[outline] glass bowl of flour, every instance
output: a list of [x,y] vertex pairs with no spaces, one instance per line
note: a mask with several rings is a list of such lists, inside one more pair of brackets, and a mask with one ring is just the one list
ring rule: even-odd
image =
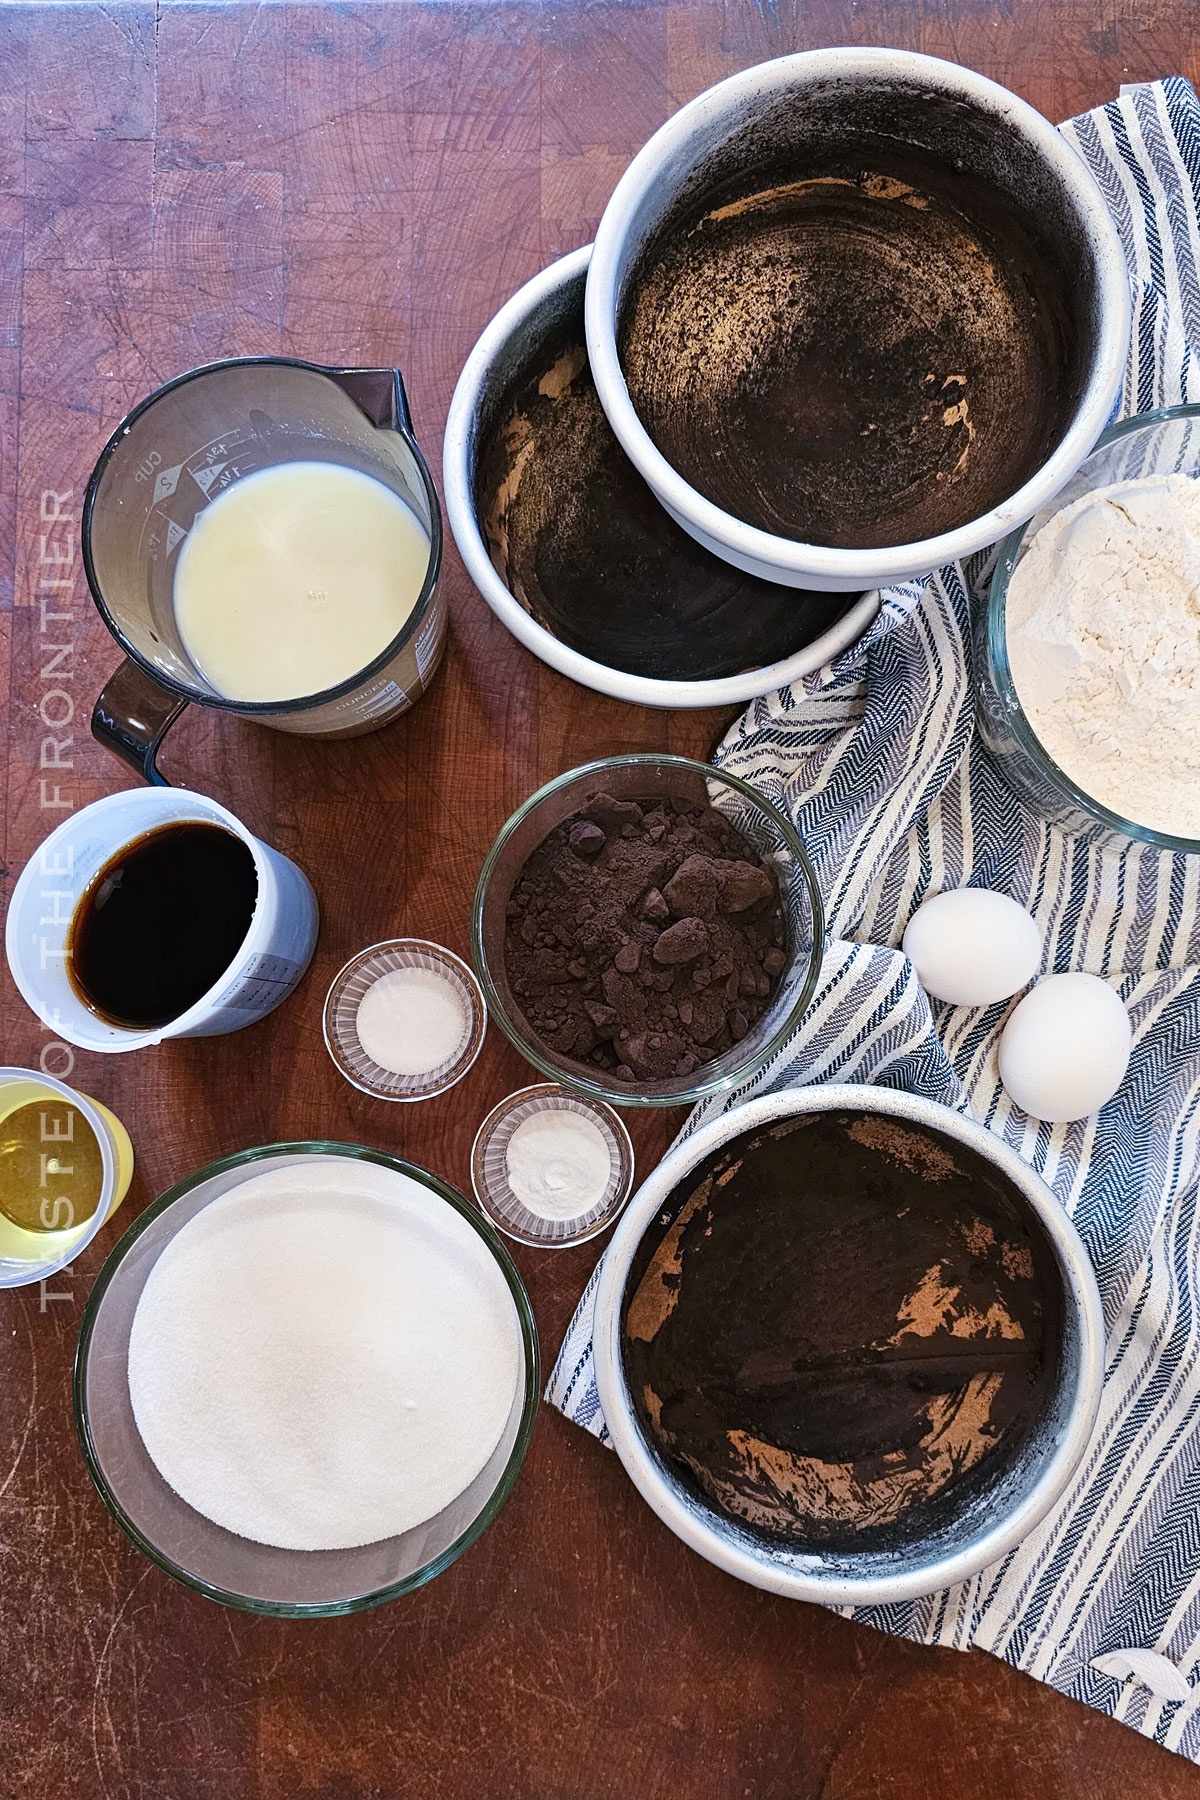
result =
[[1120,846],[1133,839],[1170,852],[1200,853],[1200,406],[1178,406],[1138,415],[1112,426],[1054,502],[1003,543],[976,634],[977,720],[981,739],[1008,786],[1034,813],[1077,837]]
[[440,1179],[396,1157],[348,1144],[305,1142],[251,1149],[211,1165],[177,1184],[141,1215],[105,1263],[85,1307],[75,1367],[76,1427],[90,1474],[115,1521],[161,1570],[207,1597],[246,1611],[285,1616],[327,1616],[362,1610],[412,1591],[454,1562],[494,1519],[514,1484],[532,1434],[539,1388],[538,1338],[526,1290],[500,1238],[474,1207]]

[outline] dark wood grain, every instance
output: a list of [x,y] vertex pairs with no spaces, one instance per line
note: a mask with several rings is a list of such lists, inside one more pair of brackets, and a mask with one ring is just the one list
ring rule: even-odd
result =
[[[218,353],[276,352],[402,366],[431,462],[460,362],[496,306],[544,261],[587,240],[627,158],[672,108],[735,68],[795,48],[848,41],[918,48],[970,62],[1058,117],[1108,98],[1122,82],[1198,66],[1195,0],[763,0],[532,5],[471,4],[0,7],[0,692],[10,751],[0,798],[0,894],[59,815],[41,805],[38,577],[44,494],[76,512],[96,449],[127,405],[160,380]],[[1195,1770],[985,1656],[925,1651],[739,1586],[684,1550],[638,1501],[615,1459],[544,1408],[525,1473],[500,1520],[462,1561],[415,1598],[351,1620],[297,1626],[234,1615],[195,1599],[150,1568],[117,1532],[90,1488],[73,1440],[68,1373],[83,1295],[119,1229],[110,1225],[42,1311],[36,1289],[0,1295],[0,1793],[49,1800],[362,1800],[385,1796],[785,1796],[799,1800],[1029,1800],[1200,1795]],[[640,711],[573,687],[526,655],[488,613],[450,555],[451,652],[434,693],[391,731],[344,746],[315,746],[200,713],[177,730],[164,759],[177,777],[214,794],[311,873],[324,912],[320,950],[300,994],[252,1032],[113,1059],[80,1056],[74,1076],[129,1122],[140,1160],[125,1220],[169,1183],[217,1155],[272,1139],[330,1135],[399,1150],[465,1187],[475,1123],[530,1072],[494,1031],[474,1072],[452,1095],[416,1109],[376,1104],[339,1081],[320,1042],[320,1005],[331,974],[363,942],[411,930],[466,951],[468,902],[481,856],[507,812],[541,780],[589,755],[642,746],[705,754],[727,716]],[[62,795],[76,807],[123,784],[122,770],[88,740],[82,720],[116,657],[77,572],[61,636],[74,645],[75,744]],[[594,1247],[554,1256],[518,1251],[550,1359],[594,1260]],[[3,974],[1,1060],[35,1064],[47,1037]],[[649,1168],[672,1123],[635,1122],[641,1168]]]

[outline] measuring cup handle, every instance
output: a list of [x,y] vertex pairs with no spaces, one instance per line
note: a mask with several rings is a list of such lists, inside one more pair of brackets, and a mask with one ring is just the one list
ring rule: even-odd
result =
[[171,785],[157,767],[157,752],[167,732],[189,702],[153,679],[128,658],[115,672],[102,691],[93,708],[91,728],[96,740],[131,766],[148,784],[164,786]]

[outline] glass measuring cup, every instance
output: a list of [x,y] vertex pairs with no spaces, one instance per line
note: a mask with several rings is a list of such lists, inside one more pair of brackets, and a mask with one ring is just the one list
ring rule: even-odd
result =
[[[127,658],[98,696],[92,719],[93,735],[152,784],[168,785],[157,765],[157,753],[168,730],[189,702],[237,713],[279,730],[321,737],[350,737],[378,729],[415,703],[433,676],[445,644],[446,612],[440,589],[442,532],[439,502],[430,473],[415,441],[401,375],[396,369],[335,369],[286,358],[254,357],[221,361],[195,369],[155,390],[124,419],[103,449],[87,487],[82,516],[82,556],[94,603]],[[175,621],[173,589],[177,555],[198,515],[234,483],[265,468],[301,461],[334,463],[376,478],[405,502],[429,537],[429,562],[417,601],[400,632],[372,661],[348,679],[323,691],[282,701],[233,701],[218,693],[188,654]]]

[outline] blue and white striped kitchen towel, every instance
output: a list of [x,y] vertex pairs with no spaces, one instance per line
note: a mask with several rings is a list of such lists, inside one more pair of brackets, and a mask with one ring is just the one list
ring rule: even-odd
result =
[[[1073,1218],[1093,1257],[1105,1306],[1110,1356],[1096,1434],[1072,1489],[1049,1521],[1009,1556],[968,1583],[908,1604],[852,1611],[851,1616],[922,1642],[984,1649],[1200,1761],[1200,898],[1200,858],[1081,846],[1026,812],[1003,787],[973,739],[968,583],[958,567],[887,591],[881,615],[862,645],[812,679],[755,702],[728,734],[717,758],[785,805],[810,846],[828,906],[832,937],[816,998],[796,1035],[752,1085],[696,1109],[687,1130],[749,1095],[791,1085],[848,1079],[913,1090],[975,1114],[1042,1172]],[[1133,1058],[1125,1086],[1097,1118],[1064,1127],[1039,1124],[1014,1111],[998,1084],[994,1044],[1005,1009],[930,1008],[897,944],[912,910],[928,894],[970,882],[1008,892],[1032,911],[1046,935],[1046,970],[1088,969],[1114,981],[1136,1024]],[[1127,413],[1200,397],[1200,105],[1191,86],[1179,78],[1140,87],[1061,128],[1097,175],[1122,237],[1134,291],[1133,340],[1123,399]],[[588,1430],[604,1438],[589,1349],[593,1282],[581,1302],[548,1388],[548,1399]],[[1128,1676],[1127,1650],[1157,1652],[1138,1659],[1142,1678]]]

